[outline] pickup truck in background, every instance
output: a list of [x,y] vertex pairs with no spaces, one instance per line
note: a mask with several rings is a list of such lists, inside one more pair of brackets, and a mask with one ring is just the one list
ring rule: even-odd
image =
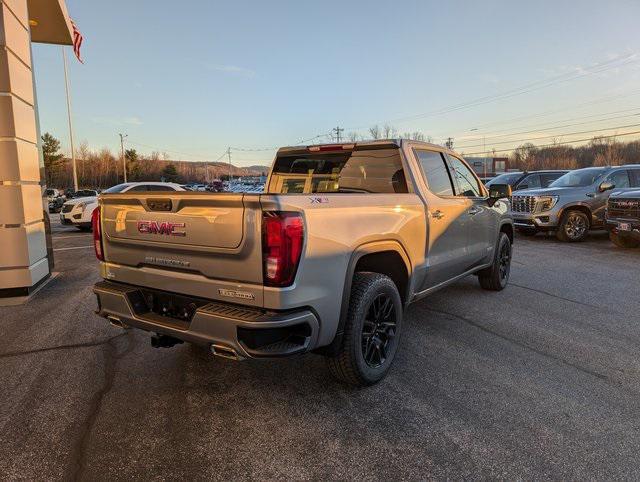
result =
[[[640,189],[628,191],[614,192],[609,196],[606,212],[606,222],[610,240],[617,246],[623,248],[636,248],[640,247]],[[636,174],[640,174],[640,169]]]
[[354,143],[280,148],[276,156],[263,193],[137,192],[101,196],[93,217],[94,242],[103,280],[93,287],[99,303],[97,313],[121,328],[133,327],[152,332],[152,346],[168,347],[185,341],[206,346],[214,355],[234,359],[284,357],[312,351],[327,356],[329,370],[341,380],[354,385],[370,385],[380,380],[388,371],[397,352],[406,306],[465,276],[476,274],[483,289],[502,290],[508,282],[514,229],[509,213],[510,186],[494,183],[489,192],[459,155],[443,147],[411,140],[382,140]]

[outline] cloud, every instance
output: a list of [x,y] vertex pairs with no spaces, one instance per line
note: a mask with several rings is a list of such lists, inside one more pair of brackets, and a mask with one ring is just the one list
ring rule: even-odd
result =
[[220,72],[225,74],[246,77],[253,77],[256,73],[255,71],[250,69],[234,65],[230,65],[216,64],[205,63],[204,65],[208,70],[213,71]]
[[144,124],[139,117],[133,116],[128,117],[124,117],[120,118],[112,117],[92,117],[91,119],[94,123],[115,126],[138,126]]

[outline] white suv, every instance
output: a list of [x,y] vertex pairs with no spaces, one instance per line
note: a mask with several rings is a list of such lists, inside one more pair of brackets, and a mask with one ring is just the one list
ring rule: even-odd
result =
[[[73,199],[64,203],[60,212],[60,220],[63,225],[72,225],[82,230],[91,230],[91,218],[93,211],[98,205],[98,195],[94,196],[82,197]],[[184,191],[185,189],[179,185],[174,183],[154,182],[136,182],[132,183],[125,183],[114,186],[102,192],[102,195],[113,193],[163,191]]]

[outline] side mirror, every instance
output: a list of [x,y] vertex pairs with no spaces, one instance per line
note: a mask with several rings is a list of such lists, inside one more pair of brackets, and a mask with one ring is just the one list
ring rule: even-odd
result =
[[599,186],[599,192],[604,192],[615,188],[615,184],[610,181],[603,181]]
[[489,203],[491,206],[496,203],[499,199],[510,198],[512,194],[512,187],[508,184],[493,184],[488,188],[489,192]]

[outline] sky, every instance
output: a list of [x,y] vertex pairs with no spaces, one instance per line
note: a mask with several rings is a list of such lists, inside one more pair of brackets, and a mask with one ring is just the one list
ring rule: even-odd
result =
[[[81,49],[85,64],[77,62],[68,48],[75,144],[86,141],[92,149],[120,147],[118,133],[128,134],[126,147],[143,153],[166,152],[175,160],[216,160],[231,146],[234,165],[270,164],[276,147],[316,137],[308,143],[330,142],[329,132],[336,126],[364,135],[371,125],[391,124],[400,132],[420,131],[438,144],[452,136],[456,149],[469,155],[494,149],[505,152],[527,138],[538,144],[550,143],[550,135],[561,141],[640,130],[640,2],[636,0],[596,1],[404,1],[259,1],[67,0],[68,11],[86,38]],[[34,63],[42,132],[53,133],[68,152],[69,142],[61,46],[34,45]]]

